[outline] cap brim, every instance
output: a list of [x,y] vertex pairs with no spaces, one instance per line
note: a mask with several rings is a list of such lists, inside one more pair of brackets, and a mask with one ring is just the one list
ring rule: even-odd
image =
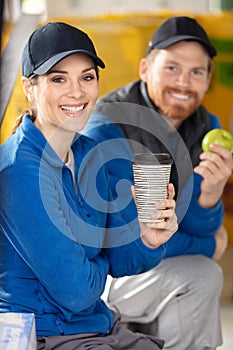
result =
[[200,39],[195,36],[189,36],[185,35],[181,36],[181,35],[179,36],[171,37],[166,40],[162,42],[157,44],[153,47],[153,44],[151,48],[151,49],[155,48],[159,49],[163,49],[167,48],[172,45],[182,41],[194,41],[198,42],[203,45],[206,49],[208,53],[211,58],[217,55],[217,52],[215,48],[211,45]]
[[48,73],[52,67],[58,63],[63,59],[73,54],[78,53],[83,53],[92,58],[97,65],[102,68],[105,68],[105,64],[104,63],[99,57],[88,51],[84,50],[70,50],[72,51],[68,51],[61,53],[60,53],[52,57],[46,61],[33,71],[34,74],[42,75]]

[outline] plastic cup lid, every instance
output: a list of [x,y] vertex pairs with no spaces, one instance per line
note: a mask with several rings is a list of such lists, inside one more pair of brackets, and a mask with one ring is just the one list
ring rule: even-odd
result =
[[173,162],[173,161],[168,153],[136,153],[138,154],[134,154],[134,157],[132,161],[133,164],[152,165],[154,164],[155,165],[159,163],[160,164],[172,164]]

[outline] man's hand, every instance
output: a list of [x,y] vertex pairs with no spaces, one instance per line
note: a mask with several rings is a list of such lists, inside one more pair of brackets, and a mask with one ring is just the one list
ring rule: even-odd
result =
[[228,241],[228,236],[226,228],[222,225],[215,234],[216,246],[215,252],[212,258],[212,259],[216,261],[220,260],[220,259],[224,253],[227,247]]
[[205,152],[201,153],[200,157],[200,161],[199,165],[194,168],[194,172],[202,176],[203,180],[201,184],[201,193],[199,197],[199,203],[202,207],[206,208],[210,208],[216,205],[222,196],[225,185],[232,172],[233,164],[232,153],[228,150],[220,146],[215,144],[211,144],[211,148],[214,152]]
[[[155,205],[155,212],[151,216],[152,219],[164,219],[163,221],[151,223],[140,223],[141,231],[141,239],[143,243],[147,246],[151,248],[156,248],[170,239],[172,235],[176,232],[178,228],[177,219],[175,212],[175,202],[173,198],[174,196],[174,187],[171,183],[168,186],[168,199],[156,202]],[[160,208],[166,208],[164,209],[158,209]]]

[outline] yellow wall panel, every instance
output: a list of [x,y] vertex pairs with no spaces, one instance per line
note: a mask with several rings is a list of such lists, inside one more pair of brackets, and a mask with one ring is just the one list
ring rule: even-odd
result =
[[1,143],[3,143],[11,133],[13,127],[17,118],[20,114],[26,110],[27,106],[27,101],[22,89],[21,82],[21,75],[19,74],[17,79],[9,102],[1,127],[0,133],[0,137]]

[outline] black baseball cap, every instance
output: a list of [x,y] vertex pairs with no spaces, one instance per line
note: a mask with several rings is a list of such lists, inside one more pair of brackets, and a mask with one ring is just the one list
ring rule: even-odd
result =
[[24,49],[22,57],[22,75],[28,77],[34,74],[42,75],[45,74],[55,65],[61,60],[70,55],[76,53],[83,53],[91,57],[96,64],[102,68],[105,68],[105,64],[97,55],[92,41],[86,33],[71,25],[61,22],[49,22],[32,33]]
[[198,42],[204,46],[209,56],[212,58],[217,55],[217,51],[211,43],[205,31],[198,23],[195,19],[189,17],[183,16],[179,16],[177,17],[172,17],[165,21],[154,33],[149,43],[147,50],[147,54],[151,52],[152,49],[164,49],[168,47],[181,41],[194,41]]

